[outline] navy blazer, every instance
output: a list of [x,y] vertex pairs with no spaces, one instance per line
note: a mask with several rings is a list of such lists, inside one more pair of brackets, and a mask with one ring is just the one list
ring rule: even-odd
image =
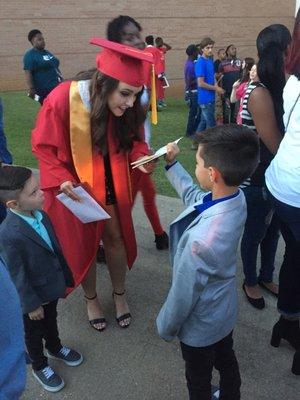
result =
[[66,287],[74,287],[74,282],[73,277],[64,257],[50,220],[46,213],[41,210],[43,217],[42,222],[47,230],[53,247],[53,251],[48,245],[36,232],[30,225],[19,216],[8,210],[7,216],[0,226],[0,254],[5,262],[12,279],[17,289],[20,298],[23,314],[26,314],[36,309],[42,304],[65,296]]

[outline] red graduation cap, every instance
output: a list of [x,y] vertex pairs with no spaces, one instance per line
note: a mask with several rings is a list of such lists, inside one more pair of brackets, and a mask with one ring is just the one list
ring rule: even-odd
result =
[[146,81],[146,77],[144,75],[144,69],[143,62],[154,63],[153,55],[145,52],[136,48],[113,42],[107,40],[102,38],[92,38],[89,43],[105,48],[102,52],[97,55],[96,61],[98,70],[104,74],[112,77],[120,81],[136,87],[143,85]]
[[146,51],[118,43],[112,42],[103,38],[92,38],[89,43],[102,47],[103,51],[97,55],[96,60],[98,70],[102,73],[134,87],[138,87],[147,83],[150,77],[145,75],[145,71],[149,72],[149,68],[145,68],[144,62],[152,64],[152,70],[153,70],[151,102],[152,106],[152,123],[157,124],[156,103],[154,70],[153,66],[154,62],[154,58],[152,54]]

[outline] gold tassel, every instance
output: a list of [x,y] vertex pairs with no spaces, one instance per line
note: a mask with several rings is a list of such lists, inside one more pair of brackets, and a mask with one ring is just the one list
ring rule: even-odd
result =
[[157,125],[157,113],[156,94],[156,87],[154,66],[152,63],[151,85],[151,120],[152,124]]

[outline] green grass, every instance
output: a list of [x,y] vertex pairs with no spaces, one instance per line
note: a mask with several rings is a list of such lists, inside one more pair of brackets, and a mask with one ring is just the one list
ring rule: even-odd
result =
[[34,126],[36,115],[40,105],[27,97],[25,91],[23,92],[9,92],[1,93],[0,95],[3,101],[4,111],[4,129],[8,143],[8,147],[13,156],[14,162],[15,164],[33,167],[37,166],[36,160],[31,152],[31,142],[30,144],[31,131]]
[[[32,128],[34,127],[36,115],[40,107],[38,103],[28,98],[24,92],[4,92],[0,93],[4,106],[4,127],[8,142],[8,146],[13,155],[15,164],[36,167],[37,163],[31,152],[30,137]],[[152,146],[155,150],[169,142],[185,135],[186,122],[188,110],[183,100],[179,99],[168,99],[168,106],[158,113],[158,126],[152,126]],[[189,172],[194,176],[195,160],[195,152],[190,150],[191,141],[184,137],[180,143],[181,152],[178,158]],[[177,196],[164,175],[164,161],[160,160],[154,174],[154,179],[156,183],[158,193],[169,196]]]

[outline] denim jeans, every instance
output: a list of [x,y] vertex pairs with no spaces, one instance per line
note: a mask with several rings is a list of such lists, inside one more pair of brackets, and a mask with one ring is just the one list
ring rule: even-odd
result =
[[280,313],[286,316],[300,317],[300,208],[293,207],[281,202],[270,195],[273,204],[280,223],[280,227],[283,238],[285,242],[285,250],[284,259],[280,270],[279,279],[278,309]]
[[12,157],[10,153],[7,148],[7,144],[6,137],[4,133],[3,113],[3,106],[1,98],[0,99],[0,161],[1,161],[7,164],[12,164]]
[[189,107],[188,122],[187,120],[186,135],[188,137],[192,137],[195,133],[200,121],[201,117],[201,110],[198,104],[198,95],[197,91],[193,92],[189,90],[186,94],[185,99]]
[[[243,189],[247,204],[247,217],[241,244],[241,254],[245,278],[245,284],[248,286],[255,286],[259,281],[268,282],[273,282],[274,263],[279,237],[279,222],[277,217],[273,215],[273,209],[272,204],[265,187],[260,187],[250,186]],[[258,248],[260,247],[261,254],[261,266],[258,278],[256,269]]]
[[197,132],[201,132],[208,128],[210,128],[216,126],[215,115],[215,102],[211,102],[211,103],[204,104],[200,104],[201,112],[201,120],[198,126],[197,131]]
[[232,332],[220,341],[212,345],[205,347],[195,347],[189,346],[181,342],[182,355],[185,362],[185,367],[186,377],[190,400],[211,400],[211,384],[213,367],[220,372],[220,400],[240,400],[240,391],[241,381],[238,363],[233,348]]
[[0,225],[5,218],[7,213],[6,208],[3,204],[0,204]]

